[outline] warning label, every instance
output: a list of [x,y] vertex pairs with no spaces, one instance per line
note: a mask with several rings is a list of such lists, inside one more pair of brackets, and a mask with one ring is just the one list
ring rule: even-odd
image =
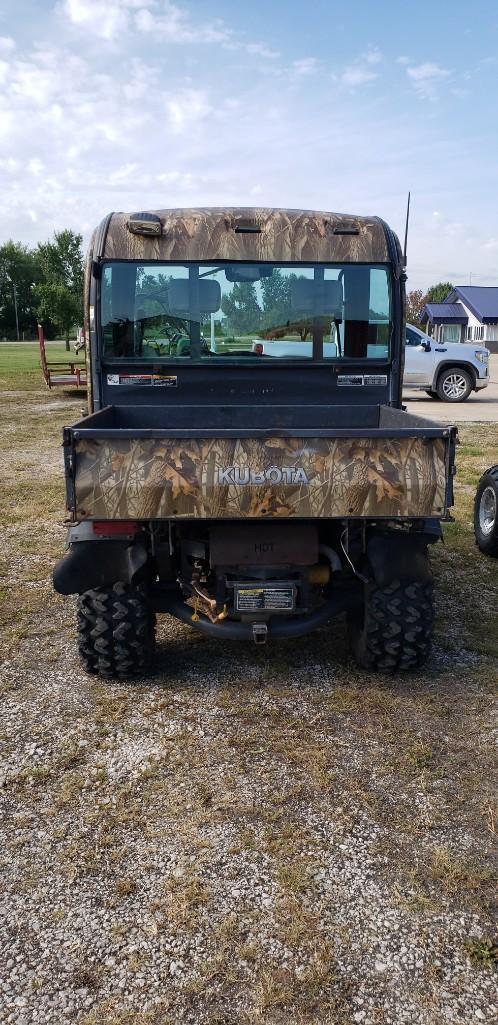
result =
[[247,586],[238,586],[235,591],[235,605],[237,611],[247,611],[290,610],[294,609],[294,600],[295,590],[293,586],[267,586],[263,587]]
[[141,386],[164,387],[177,387],[177,377],[173,375],[132,374],[107,374],[107,384],[115,386]]

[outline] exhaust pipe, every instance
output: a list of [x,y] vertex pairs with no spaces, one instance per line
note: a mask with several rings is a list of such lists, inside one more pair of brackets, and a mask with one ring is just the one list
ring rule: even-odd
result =
[[[188,625],[211,637],[239,640],[254,640],[260,644],[268,640],[303,636],[328,622],[330,619],[356,605],[360,596],[360,591],[355,586],[354,590],[341,590],[330,598],[319,608],[303,615],[271,619],[266,624],[235,621],[226,619],[214,624],[198,611],[198,620],[192,621],[192,609],[179,599],[170,600],[164,610]],[[260,628],[265,625],[264,637]],[[259,636],[255,636],[254,626]]]

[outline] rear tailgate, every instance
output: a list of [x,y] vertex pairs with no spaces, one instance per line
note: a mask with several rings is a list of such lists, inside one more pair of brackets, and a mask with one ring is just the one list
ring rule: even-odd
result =
[[183,430],[153,426],[113,427],[109,408],[89,417],[64,432],[68,507],[74,519],[237,519],[270,517],[289,518],[444,518],[452,501],[453,452],[456,430],[397,410],[380,406],[376,427],[278,430],[269,429]]

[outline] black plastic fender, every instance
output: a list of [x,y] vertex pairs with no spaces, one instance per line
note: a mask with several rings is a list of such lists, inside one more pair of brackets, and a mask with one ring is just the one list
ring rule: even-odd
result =
[[432,578],[431,568],[427,555],[427,546],[441,538],[441,529],[438,523],[438,529],[432,529],[432,524],[427,531],[409,531],[390,529],[379,529],[372,532],[367,543],[366,553],[371,572],[378,587],[384,588],[395,580],[403,582],[414,581],[423,583],[430,582]]
[[148,554],[144,543],[139,540],[132,543],[120,540],[93,540],[76,542],[70,545],[69,551],[57,564],[53,573],[53,582],[55,590],[61,594],[81,594],[88,590],[99,587],[107,587],[119,582],[127,584],[135,583],[145,575],[148,558]]

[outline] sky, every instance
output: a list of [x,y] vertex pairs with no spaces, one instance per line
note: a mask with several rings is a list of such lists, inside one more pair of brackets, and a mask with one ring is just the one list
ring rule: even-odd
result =
[[187,206],[274,206],[381,215],[402,237],[408,189],[412,195],[408,258],[408,288],[424,288],[441,279],[458,284],[498,284],[498,3],[494,0],[294,0],[51,0],[3,0],[0,16],[0,243],[10,238],[34,245],[66,226],[82,233],[86,243],[93,228],[108,211]]

